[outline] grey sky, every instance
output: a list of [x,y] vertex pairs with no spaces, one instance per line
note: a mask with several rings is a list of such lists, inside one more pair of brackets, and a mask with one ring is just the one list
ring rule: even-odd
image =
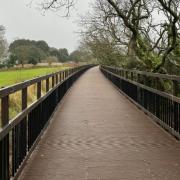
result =
[[[52,12],[47,13],[43,16],[41,12],[37,9],[37,5],[35,2],[30,8],[28,5],[29,0],[1,0],[0,13],[0,25],[4,25],[6,28],[6,37],[9,43],[15,39],[19,38],[23,38],[37,40],[45,40],[51,46],[58,48],[66,48],[70,51],[73,51],[78,45],[79,36],[76,32],[77,32],[79,28],[75,22],[79,13],[85,13],[88,9],[90,0],[78,0],[76,7],[72,14],[71,18],[67,19],[68,18],[63,18]],[[37,2],[37,0],[33,0]]]

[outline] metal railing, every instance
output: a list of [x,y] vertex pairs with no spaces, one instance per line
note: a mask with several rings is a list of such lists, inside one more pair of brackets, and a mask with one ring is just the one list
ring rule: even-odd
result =
[[[16,179],[21,171],[25,163],[36,144],[43,131],[47,126],[56,107],[63,97],[68,90],[74,82],[81,74],[93,65],[86,65],[82,66],[65,70],[44,76],[40,77],[17,84],[0,90],[1,110],[1,119],[0,140],[0,180]],[[16,92],[21,91],[21,108],[22,110],[17,116],[10,120],[9,115],[9,98],[11,94]],[[28,107],[28,89],[31,85],[35,85],[37,89],[36,93],[37,100]],[[42,96],[42,84],[45,80],[45,89],[46,93]],[[50,79],[51,81],[51,89],[50,86]]]
[[[107,66],[101,66],[100,68],[103,73],[121,92],[146,113],[150,116],[159,124],[173,135],[179,139],[180,137],[180,98],[178,97],[180,92],[179,86],[180,84],[180,76],[174,76],[163,74],[145,72],[133,70],[125,70],[120,68],[116,68]],[[165,88],[168,87],[168,90]]]

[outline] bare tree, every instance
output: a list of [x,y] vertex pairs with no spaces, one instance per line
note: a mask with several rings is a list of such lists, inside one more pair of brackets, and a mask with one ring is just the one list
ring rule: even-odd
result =
[[158,70],[165,65],[166,61],[169,60],[172,62],[170,58],[169,59],[169,55],[171,55],[178,45],[179,42],[178,41],[180,38],[180,23],[180,1],[178,0],[157,0],[159,3],[158,9],[159,7],[159,9],[164,15],[166,17],[164,22],[163,22],[161,26],[163,29],[161,34],[163,36],[161,37],[165,36],[163,40],[165,47],[162,51],[162,58],[161,63],[154,69],[157,70]]
[[[63,14],[63,16],[67,16],[66,17],[70,15],[70,11],[73,6],[74,6],[75,2],[75,0],[41,0],[40,5],[43,11],[45,12],[49,10],[57,12],[61,11]],[[30,2],[35,1],[33,0]]]
[[[166,62],[170,62],[178,66],[178,64],[174,61],[176,54],[177,48],[180,48],[180,36],[180,1],[178,0],[109,0],[96,0],[96,9],[98,9],[97,13],[89,15],[89,20],[85,19],[84,23],[87,27],[86,35],[92,36],[92,39],[105,39],[112,43],[117,43],[117,45],[127,47],[127,56],[133,57],[130,59],[141,61],[144,63],[144,68],[150,68],[150,70],[158,71],[165,66]],[[69,10],[74,4],[74,0],[69,1],[65,0],[45,0],[43,7],[45,10],[50,9],[54,9],[58,10],[64,7]],[[154,17],[160,14],[161,18],[158,23],[154,21],[158,18]]]
[[1,25],[0,26],[0,63],[2,63],[3,62],[5,57],[7,54],[7,42],[5,38],[4,37],[5,31],[5,27]]
[[[143,65],[141,66],[146,66],[143,62],[139,56],[143,56],[139,53],[139,49],[145,46],[143,42],[142,43],[143,39],[141,31],[143,28],[144,23],[149,17],[150,13],[145,5],[140,4],[136,4],[131,1],[127,0],[120,4],[120,3],[116,5],[123,14],[123,18],[122,19],[115,9],[108,1],[104,0],[103,1],[97,0],[93,7],[94,11],[90,14],[89,12],[87,17],[83,17],[81,25],[85,26],[86,32],[85,30],[87,36],[98,37],[106,39],[112,43],[116,43],[116,46],[120,46],[124,53],[126,52],[128,57],[130,57],[131,61],[131,67],[137,67],[137,63]],[[130,4],[131,5],[131,11],[129,8]],[[133,10],[134,7],[134,12]]]

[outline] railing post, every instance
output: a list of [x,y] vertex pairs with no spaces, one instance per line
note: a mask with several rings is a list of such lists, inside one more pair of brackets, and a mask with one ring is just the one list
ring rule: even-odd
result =
[[147,76],[145,75],[143,75],[143,84],[146,85],[147,85]]
[[68,77],[70,73],[69,68],[67,71],[67,77]]
[[1,99],[1,115],[2,127],[3,127],[8,124],[9,120],[9,95],[6,96]]
[[63,71],[61,71],[61,81],[63,81]]
[[174,80],[173,82],[172,80],[173,86],[173,95],[176,96],[178,95],[178,82]]
[[131,74],[131,80],[134,80],[134,75],[132,71],[130,72]]
[[62,82],[63,79],[62,74],[63,74],[61,70],[60,75],[60,81]]
[[[5,180],[9,180],[9,175],[10,177],[9,170],[9,135],[10,134],[6,135],[2,141],[0,141],[0,179]],[[9,95],[6,96],[1,99],[1,117],[2,125],[1,123],[2,127],[3,127],[9,123]]]
[[50,91],[49,90],[49,78],[47,78],[46,81],[46,92]]
[[41,81],[37,83],[37,98],[38,100],[41,96]]
[[[175,131],[178,132],[180,131],[180,123],[178,119],[178,104],[176,102],[172,101],[173,111],[173,117],[172,118],[174,123],[173,124]],[[174,80],[173,82],[172,80],[173,86],[173,94],[174,96],[178,96],[178,82]]]
[[[28,149],[27,145],[28,143],[27,130],[27,115],[21,122],[19,125],[19,136],[18,134],[20,143],[19,156],[19,164],[20,164],[22,160],[23,160],[27,153],[27,147]],[[27,107],[27,87],[26,87],[22,89],[22,97],[21,95],[22,101],[21,99],[22,104],[21,107],[22,105],[22,110],[25,110]]]
[[26,109],[27,105],[27,87],[23,89],[22,90],[22,98],[21,96],[22,100],[22,110]]
[[160,80],[157,76],[156,81],[156,89],[161,91],[162,90],[160,82]]
[[52,77],[52,89],[54,86],[54,74]]
[[139,73],[137,75],[137,82],[140,83],[141,81],[141,77]]
[[61,81],[61,72],[58,74],[59,78],[59,84]]
[[56,85],[57,85],[59,81],[59,77],[57,73],[56,75]]

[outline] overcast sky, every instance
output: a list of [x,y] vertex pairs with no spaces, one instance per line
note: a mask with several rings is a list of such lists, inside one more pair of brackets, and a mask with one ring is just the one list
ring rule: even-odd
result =
[[[34,2],[31,7],[27,4],[31,0],[1,0],[0,13],[0,25],[4,25],[6,29],[6,37],[9,43],[18,38],[22,38],[36,40],[45,40],[50,46],[58,48],[67,48],[71,52],[77,48],[78,44],[79,36],[76,32],[78,31],[79,27],[75,22],[78,18],[78,14],[84,13],[88,11],[89,4],[90,0],[78,0],[76,7],[71,15],[70,19],[60,17],[56,13],[50,12],[44,15],[37,9],[38,5]],[[33,0],[36,1],[38,0]]]

